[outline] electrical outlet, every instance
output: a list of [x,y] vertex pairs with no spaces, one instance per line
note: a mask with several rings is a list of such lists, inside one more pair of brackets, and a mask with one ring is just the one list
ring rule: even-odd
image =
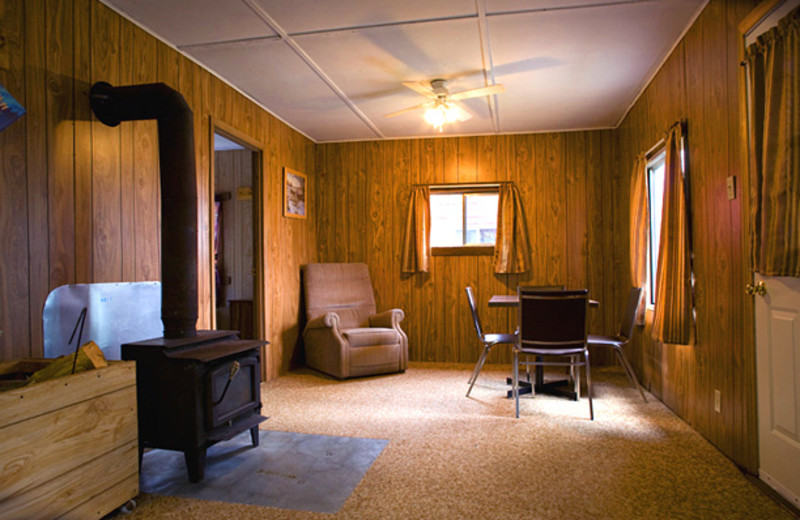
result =
[[719,390],[715,390],[715,395],[714,408],[715,412],[720,413],[721,411],[721,393]]

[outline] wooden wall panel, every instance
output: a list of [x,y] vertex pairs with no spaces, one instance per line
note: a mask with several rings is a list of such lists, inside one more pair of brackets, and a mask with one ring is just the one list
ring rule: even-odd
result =
[[[160,191],[155,121],[125,122],[112,129],[93,118],[87,97],[92,81],[104,80],[114,84],[164,82],[181,92],[194,111],[196,162],[198,178],[199,328],[209,328],[211,319],[210,187],[211,127],[212,118],[246,135],[263,149],[262,182],[266,290],[262,336],[271,342],[264,359],[265,377],[275,377],[297,362],[300,266],[316,259],[314,207],[315,145],[200,67],[95,0],[56,1],[0,1],[0,26],[12,53],[9,70],[0,70],[0,80],[27,109],[27,115],[0,134],[0,227],[6,247],[0,248],[0,360],[42,355],[42,311],[47,292],[65,283],[145,281],[160,278]],[[282,218],[282,169],[285,165],[309,175],[309,219],[301,221]]]
[[[36,197],[28,196],[25,159],[28,147],[43,153],[43,140],[36,130],[43,131],[44,125],[42,118],[30,120],[23,117],[0,133],[0,232],[5,246],[0,248],[0,320],[0,340],[6,344],[9,352],[16,355],[27,353],[30,340],[29,297],[32,289],[29,285],[31,266],[27,263],[30,246],[27,233],[28,218],[34,217],[32,224],[45,229],[46,214],[41,213],[41,207],[27,215],[29,206],[36,206]],[[36,80],[43,81],[40,74],[34,72],[28,73],[24,66],[25,59],[36,59],[40,64],[44,62],[42,45],[31,48],[25,42],[27,11],[33,6],[20,0],[3,2],[0,6],[0,28],[9,48],[9,68],[0,70],[0,81],[13,96],[24,106],[30,102],[43,104],[43,93],[36,101],[25,94],[26,81]],[[33,180],[35,185],[47,187],[42,180],[45,176],[41,174]],[[40,252],[36,263],[46,265],[46,256]],[[42,172],[45,167],[41,159],[37,164]],[[36,30],[44,30],[41,24]]]
[[[113,282],[123,280],[122,275],[121,245],[122,240],[120,196],[121,182],[120,126],[111,127],[101,124],[92,124],[92,154],[93,244],[94,258],[93,282]],[[113,85],[119,85],[120,18],[102,4],[93,2],[91,20],[92,50],[92,82],[105,81]],[[59,234],[59,225],[51,219],[50,227],[51,236]],[[52,146],[48,141],[48,147]]]
[[[743,187],[751,185],[744,168],[745,148],[742,144],[739,130],[745,126],[736,92],[743,99],[739,78],[743,72],[740,66],[729,66],[732,60],[738,61],[740,40],[739,32],[733,30],[755,8],[755,2],[735,2],[727,7],[726,55],[729,63],[725,70],[728,93],[726,111],[729,115],[728,125],[729,155],[727,163],[728,174],[736,178],[736,189],[738,193],[738,203],[730,205],[730,237],[733,254],[731,261],[731,287],[734,294],[752,280],[749,245],[750,236],[745,225],[749,209],[748,189]],[[728,377],[739,374],[739,378],[732,377],[733,398],[723,405],[731,411],[722,418],[725,422],[724,435],[732,439],[731,458],[753,472],[758,466],[758,456],[756,445],[758,432],[755,387],[756,353],[754,333],[754,300],[735,296],[728,303],[730,309],[726,317],[731,328],[730,336],[735,342],[737,329],[741,331],[743,342],[738,355],[730,357],[732,363],[726,371]]]
[[[135,197],[122,197],[120,198],[121,232],[121,270],[123,279],[135,279],[136,253],[135,226]],[[120,126],[120,193],[135,193],[133,130],[135,123]],[[133,26],[129,24],[120,24],[120,42],[119,59],[120,65],[119,84],[128,85],[133,84]]]
[[[91,108],[87,100],[92,77],[91,65],[92,61],[91,42],[85,35],[91,34],[92,0],[73,0],[74,24],[73,39],[75,52],[74,59],[74,72],[73,105],[75,117],[74,132],[75,213],[74,217],[75,227],[75,242],[80,246],[75,249],[75,283],[84,283],[91,282],[93,278],[94,254],[93,240],[94,232],[93,224],[92,169],[92,117]],[[38,302],[47,295],[40,296],[32,295],[32,302]],[[32,341],[33,346],[40,345],[42,341]],[[32,232],[32,236],[38,236],[39,232]],[[36,92],[29,87],[29,92]]]
[[[323,144],[317,146],[317,195],[319,215],[318,237],[320,262],[357,261],[369,264],[379,310],[401,306],[407,315],[403,325],[409,336],[410,359],[419,361],[476,362],[479,348],[463,288],[470,284],[475,290],[480,313],[488,331],[507,331],[517,322],[513,310],[488,308],[487,301],[492,294],[515,292],[517,284],[561,284],[571,287],[587,287],[591,280],[594,297],[600,292],[613,295],[594,312],[597,325],[618,320],[622,308],[610,288],[619,274],[613,246],[614,222],[610,207],[612,199],[598,196],[610,174],[613,145],[610,132],[581,132],[564,134],[470,137],[353,143]],[[523,199],[532,248],[532,269],[523,275],[494,275],[491,256],[434,256],[431,274],[401,275],[400,256],[410,187],[416,183],[494,182],[512,180],[518,185]],[[343,207],[332,201],[330,193],[338,190],[355,193],[351,184],[361,163],[365,174],[358,173],[358,183],[364,183],[365,199],[351,197]],[[495,349],[490,362],[511,362],[509,349]],[[613,271],[603,272],[607,264]]]
[[[158,168],[158,148],[157,125],[154,121],[134,121],[132,126],[133,180],[133,207],[135,227],[133,254],[135,258],[134,277],[136,281],[160,280],[160,188]],[[153,83],[157,78],[157,64],[152,58],[156,52],[156,41],[139,28],[134,26],[132,37],[132,84]]]
[[[27,154],[35,156],[29,167],[27,178],[27,188],[28,237],[33,229],[37,236],[46,237],[48,222],[47,194],[48,186],[46,134],[46,90],[42,88],[38,93],[28,93],[17,90],[21,102],[29,107],[29,113],[15,124],[17,131],[27,126]],[[29,311],[31,315],[25,317],[24,323],[29,324],[29,341],[36,345],[42,343],[41,322],[41,306],[34,303],[47,294],[49,285],[49,244],[47,239],[28,241],[28,259],[27,271],[29,281],[25,297],[30,299]],[[33,42],[28,36],[30,31],[44,31],[44,20],[30,14],[41,8],[40,2],[25,2],[26,12],[24,29],[26,37],[24,44],[26,66],[24,70],[26,83],[32,83],[44,87],[46,79],[45,70],[45,46],[44,41]],[[22,56],[22,40],[16,40],[20,47],[16,48],[17,54],[12,49],[12,56]],[[24,201],[24,194],[16,202],[9,205],[10,210]],[[25,273],[24,258],[19,264],[4,264],[8,266],[20,265]],[[18,196],[13,189],[7,194],[11,197]],[[24,312],[23,309],[9,311],[13,314]],[[21,188],[26,184],[23,182],[13,188]],[[25,253],[25,248],[20,248],[17,253]],[[25,212],[20,212],[17,216],[22,216]],[[25,343],[16,347],[24,347]],[[24,168],[20,173],[25,174]]]
[[[75,237],[73,220],[74,208],[73,184],[74,178],[71,151],[73,147],[73,123],[74,119],[72,97],[73,44],[72,40],[73,20],[72,4],[68,2],[50,2],[49,16],[45,18],[45,88],[45,111],[46,123],[45,132],[48,136],[47,157],[48,199],[50,227],[49,250],[50,287],[71,283],[74,279],[74,257]],[[58,232],[53,231],[55,222],[60,224]]]
[[[637,102],[616,132],[619,150],[618,169],[626,178],[622,186],[627,186],[635,155],[652,147],[673,122],[683,118],[687,123],[687,155],[694,262],[697,339],[693,346],[662,345],[649,340],[649,329],[636,340],[632,357],[646,385],[665,403],[738,464],[753,472],[757,470],[757,440],[755,430],[755,377],[753,332],[749,327],[752,304],[742,291],[747,277],[741,219],[742,189],[734,201],[726,200],[726,176],[737,175],[738,187],[747,185],[741,177],[740,167],[738,65],[736,43],[738,22],[756,5],[755,1],[730,2],[711,0]],[[721,413],[714,412],[714,390],[722,392]],[[620,190],[617,195],[618,206],[625,207],[628,191]]]

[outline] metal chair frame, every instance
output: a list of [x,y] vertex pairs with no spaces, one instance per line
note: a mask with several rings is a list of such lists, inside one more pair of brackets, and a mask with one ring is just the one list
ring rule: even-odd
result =
[[467,286],[465,289],[473,319],[474,324],[479,340],[483,344],[483,349],[470,378],[468,382],[470,386],[466,394],[468,398],[480,372],[484,365],[489,353],[494,346],[498,344],[515,344],[517,335],[504,333],[488,334],[484,333],[481,324],[475,303],[475,299],[471,287]]
[[588,335],[587,342],[589,346],[604,347],[612,347],[626,374],[633,387],[638,390],[645,403],[647,399],[640,383],[624,350],[624,348],[629,342],[633,335],[636,317],[641,301],[641,297],[643,290],[641,287],[632,287],[630,291],[625,315],[621,321],[618,334],[614,337],[598,335]]

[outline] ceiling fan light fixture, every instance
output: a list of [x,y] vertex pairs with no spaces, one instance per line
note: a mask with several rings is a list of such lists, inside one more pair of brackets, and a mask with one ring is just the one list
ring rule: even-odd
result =
[[433,107],[426,110],[424,116],[425,121],[433,126],[437,130],[441,133],[445,124],[454,122],[459,119],[459,113],[456,107],[446,102],[440,102]]

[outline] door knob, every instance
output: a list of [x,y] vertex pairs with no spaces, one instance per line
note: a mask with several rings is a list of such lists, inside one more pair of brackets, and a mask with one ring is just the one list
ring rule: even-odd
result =
[[767,292],[766,286],[763,281],[761,281],[754,285],[752,284],[747,284],[745,288],[745,293],[752,296],[756,294],[762,296],[764,296]]

